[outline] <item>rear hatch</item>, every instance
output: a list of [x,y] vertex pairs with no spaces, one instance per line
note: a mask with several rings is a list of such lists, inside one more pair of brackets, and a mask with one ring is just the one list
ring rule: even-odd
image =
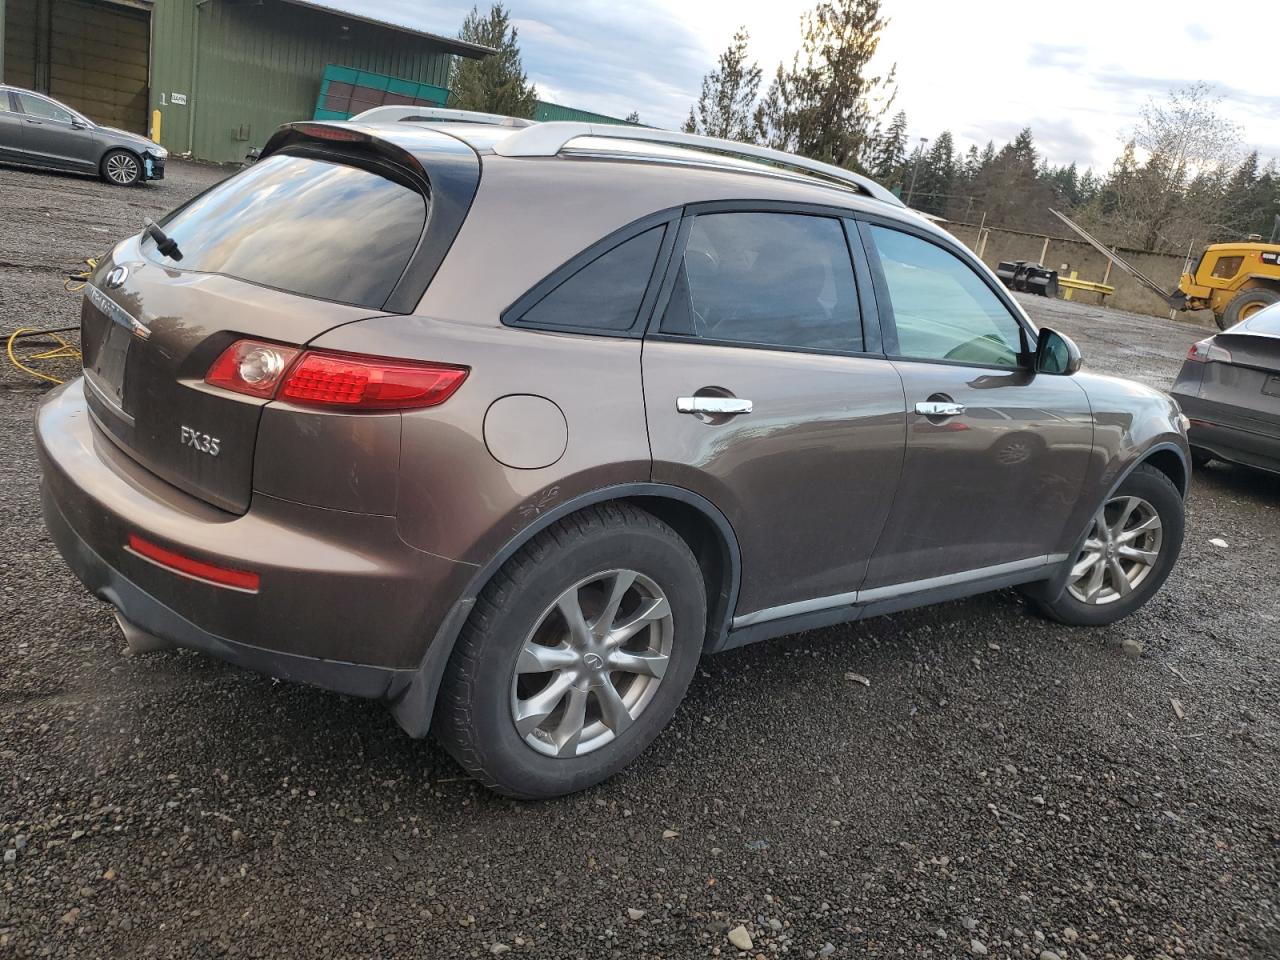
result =
[[[434,203],[429,171],[433,137],[453,167],[445,180],[456,184],[460,143],[440,134],[412,130],[410,138],[420,149],[409,152],[351,126],[308,124],[288,128],[270,142],[263,160],[182,206],[159,224],[179,250],[172,256],[161,255],[155,236],[144,234],[121,243],[99,267],[86,291],[82,311],[82,342],[88,407],[100,427],[134,460],[177,487],[223,509],[241,514],[249,507],[254,452],[261,412],[269,401],[210,386],[203,379],[217,358],[237,340],[248,338],[301,346],[335,326],[389,313],[409,312],[416,303],[461,223],[460,218],[433,217],[431,243],[426,228]],[[478,174],[478,159],[464,148]]]
[[1229,353],[1230,361],[1216,360],[1207,364],[1200,391],[1200,398],[1233,407],[1233,425],[1280,436],[1280,310],[1274,307],[1213,338],[1214,345]]

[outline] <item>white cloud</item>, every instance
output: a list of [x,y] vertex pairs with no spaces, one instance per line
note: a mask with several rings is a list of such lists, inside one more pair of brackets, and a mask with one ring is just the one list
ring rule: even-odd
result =
[[[961,147],[1006,139],[1029,124],[1049,161],[1107,168],[1147,98],[1193,80],[1207,80],[1228,96],[1222,109],[1245,128],[1246,141],[1271,155],[1280,141],[1280,102],[1271,76],[1275,42],[1271,30],[1237,31],[1226,43],[1201,26],[1202,0],[1169,0],[1159,5],[1080,0],[1065,18],[1048,11],[1014,13],[1005,0],[883,0],[883,13],[891,21],[882,38],[876,69],[897,63],[898,95],[895,108],[906,109],[913,136],[933,136],[949,128]],[[800,41],[799,19],[814,0],[590,0],[507,0],[520,29],[525,67],[547,100],[621,116],[636,108],[646,122],[673,127],[682,123],[706,73],[740,24],[750,29],[752,53],[764,69],[766,85],[779,61],[789,61]],[[442,34],[454,35],[471,4],[423,4],[418,0],[329,0],[371,16],[385,16]]]

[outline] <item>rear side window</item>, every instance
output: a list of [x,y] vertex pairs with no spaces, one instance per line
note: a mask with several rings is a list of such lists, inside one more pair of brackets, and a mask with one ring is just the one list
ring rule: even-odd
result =
[[419,191],[371,170],[326,159],[278,154],[223,182],[173,214],[163,225],[167,234],[178,243],[182,256],[178,268],[223,275],[311,297],[378,309],[387,300],[418,245],[427,217],[427,201]]
[[583,266],[554,288],[514,321],[519,324],[541,327],[620,332],[629,330],[635,323],[656,262],[665,227],[656,226],[624,241]]
[[733,212],[702,215],[694,220],[672,294],[661,324],[661,333],[725,342],[798,349],[860,352],[863,346],[855,280],[843,227],[836,218],[778,213]]

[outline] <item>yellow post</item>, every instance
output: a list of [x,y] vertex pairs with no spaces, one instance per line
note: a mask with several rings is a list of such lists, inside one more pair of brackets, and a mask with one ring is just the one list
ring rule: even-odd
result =
[[[1068,285],[1063,295],[1063,299],[1068,300],[1072,300],[1073,296],[1073,286]],[[1074,280],[1078,278],[1078,271],[1074,270],[1070,274],[1070,279]]]
[[152,113],[151,134],[151,139],[158,144],[161,138],[161,111],[155,108]]

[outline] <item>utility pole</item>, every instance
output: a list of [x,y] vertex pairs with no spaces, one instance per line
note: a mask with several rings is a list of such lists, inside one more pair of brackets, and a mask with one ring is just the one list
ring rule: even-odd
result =
[[912,175],[905,202],[906,206],[910,207],[919,167],[924,151],[924,146],[928,142],[928,138],[924,137],[920,137],[918,150],[916,160],[913,166]]

